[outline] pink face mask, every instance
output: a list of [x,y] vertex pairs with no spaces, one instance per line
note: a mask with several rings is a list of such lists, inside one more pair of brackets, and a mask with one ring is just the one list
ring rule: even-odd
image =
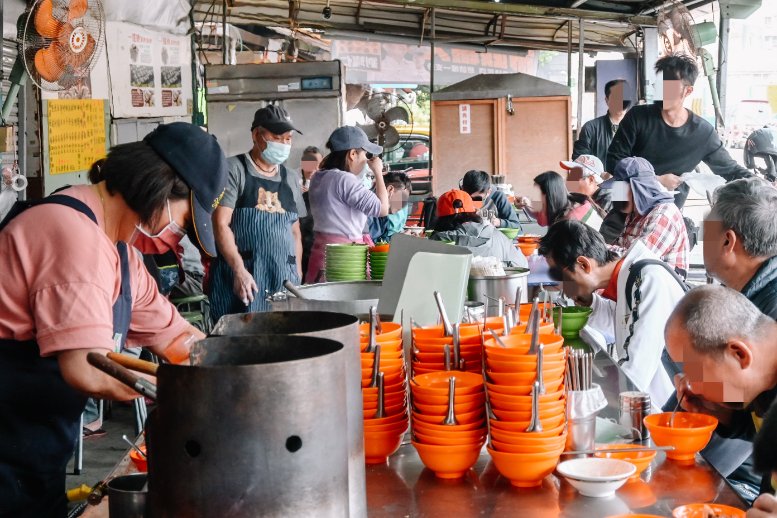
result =
[[156,255],[163,254],[171,250],[177,250],[181,239],[185,236],[186,232],[173,219],[168,199],[167,204],[169,222],[161,231],[154,235],[145,230],[139,223],[129,240],[128,244],[135,247],[142,253],[146,255]]

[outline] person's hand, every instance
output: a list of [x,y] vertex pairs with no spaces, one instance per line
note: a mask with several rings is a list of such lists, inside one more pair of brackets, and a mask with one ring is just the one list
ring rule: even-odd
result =
[[760,495],[754,502],[752,508],[748,510],[746,514],[747,518],[777,518],[777,497],[771,494],[766,493]]
[[372,156],[374,157],[367,162],[371,170],[372,170],[376,177],[381,176],[382,178],[383,170],[383,163],[382,159],[378,156]]
[[700,397],[693,392],[691,388],[690,382],[685,374],[681,373],[674,376],[674,383],[677,394],[678,401],[682,399],[681,408],[688,412],[697,413],[703,413],[703,408],[700,402]]
[[683,183],[682,178],[672,173],[666,173],[668,174],[661,175],[657,177],[659,182],[668,190],[671,191],[675,190],[679,185]]
[[501,225],[501,219],[497,217],[492,217],[490,220],[491,224],[495,227],[499,228]]
[[520,209],[531,206],[531,200],[527,197],[522,197],[516,200],[516,206],[519,210]]
[[258,292],[258,288],[250,272],[247,269],[243,268],[238,271],[234,272],[233,287],[233,291],[238,298],[247,306],[254,300],[254,294]]

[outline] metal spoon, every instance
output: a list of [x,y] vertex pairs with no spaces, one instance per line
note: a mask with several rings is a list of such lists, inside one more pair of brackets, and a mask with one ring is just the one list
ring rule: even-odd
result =
[[537,354],[537,347],[539,343],[539,314],[538,310],[534,310],[532,313],[531,323],[532,321],[531,330],[530,328],[531,337],[530,348],[528,352],[530,354]]
[[421,329],[422,328],[411,316],[410,320],[410,324],[411,328]]
[[435,290],[434,295],[441,318],[445,336],[452,336],[452,328],[451,323],[449,319],[443,302],[441,294]]
[[450,371],[451,369],[450,346],[446,344],[443,349],[444,355],[444,370],[446,371]]
[[137,445],[128,438],[126,434],[123,434],[122,437],[123,440],[130,445],[130,447],[138,453],[141,457],[145,459],[147,457],[146,453],[141,450]]
[[376,311],[376,307],[372,306],[369,309],[369,317],[370,315],[369,324],[369,339],[368,346],[365,352],[371,353],[375,350],[376,344],[376,332],[374,324],[374,320],[373,316]]
[[676,404],[670,418],[669,422],[669,426],[670,428],[674,426],[674,423],[675,415],[679,408],[687,393],[687,391],[685,391]]
[[498,302],[498,316],[503,318],[504,314],[505,301],[503,297],[499,297]]
[[516,289],[515,303],[516,321],[516,325],[520,325],[521,322],[520,317],[520,310],[522,291],[522,286],[518,285]]
[[543,378],[543,369],[544,349],[544,345],[540,344],[538,347],[537,360],[537,374],[536,379],[539,384],[539,394],[543,396],[546,392]]
[[442,424],[452,426],[458,425],[455,415],[455,385],[456,379],[453,375],[449,379],[448,411],[446,416]]
[[499,346],[503,348],[507,348],[506,344],[500,338],[493,329],[489,329],[489,331],[496,342]]
[[532,388],[532,412],[531,423],[525,432],[542,432],[543,428],[540,420],[539,411],[539,384],[536,380]]
[[460,325],[458,322],[453,324],[453,365],[455,369],[459,369],[460,365],[461,354],[460,343]]
[[559,306],[558,311],[558,320],[556,328],[556,334],[560,336],[562,335],[562,330],[563,312],[563,308]]
[[380,316],[376,309],[375,313],[374,314],[374,319],[376,331],[377,335],[382,334],[383,330]]
[[503,336],[507,336],[510,334],[511,326],[510,328],[509,315],[508,317],[509,310],[502,316],[503,328]]
[[375,416],[376,420],[384,417],[384,373],[380,372],[378,375],[378,407]]
[[538,311],[539,297],[535,297],[532,303],[532,307],[527,325],[527,329],[532,329],[532,326],[535,318],[538,318],[538,315],[536,315],[537,311]]
[[380,368],[380,345],[376,345],[374,353],[374,360],[373,367],[372,378],[370,386],[371,388],[375,388],[377,386]]

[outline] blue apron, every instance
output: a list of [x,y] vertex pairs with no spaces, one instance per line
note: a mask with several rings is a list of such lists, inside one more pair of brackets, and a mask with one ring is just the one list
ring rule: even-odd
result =
[[[61,518],[66,516],[65,471],[80,432],[80,416],[84,409],[87,398],[64,381],[60,371],[57,356],[41,357],[37,342],[0,339],[0,517]],[[113,322],[114,340],[119,347],[124,345],[130,324],[132,301],[129,274],[128,246],[120,241],[117,245],[121,264],[121,283],[120,294],[113,306]],[[33,204],[51,203],[65,205],[84,214],[97,224],[93,211],[80,201],[64,195],[55,195]]]
[[255,294],[254,301],[247,306],[233,293],[233,272],[221,255],[216,259],[213,266],[210,300],[213,322],[217,322],[221,316],[228,314],[263,311],[270,310],[266,299],[266,292],[275,293],[282,288],[285,279],[297,285],[300,281],[296,264],[296,249],[290,227],[299,219],[293,193],[287,182],[287,172],[284,166],[280,166],[280,182],[257,177],[247,172],[253,165],[247,163],[245,155],[239,155],[246,172],[245,186],[236,203],[230,226],[234,234],[237,247],[246,268],[252,275],[259,291]]

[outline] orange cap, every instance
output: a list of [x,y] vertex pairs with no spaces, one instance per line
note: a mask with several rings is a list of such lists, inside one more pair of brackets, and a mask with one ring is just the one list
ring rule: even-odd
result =
[[438,217],[442,217],[449,216],[460,213],[475,213],[476,209],[473,201],[469,194],[461,190],[450,190],[442,195],[438,200],[437,205],[437,213]]

